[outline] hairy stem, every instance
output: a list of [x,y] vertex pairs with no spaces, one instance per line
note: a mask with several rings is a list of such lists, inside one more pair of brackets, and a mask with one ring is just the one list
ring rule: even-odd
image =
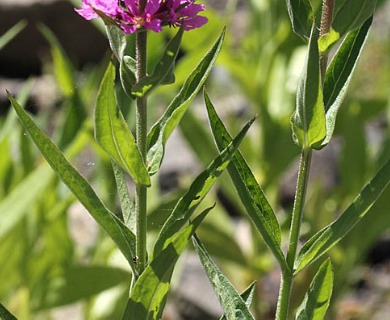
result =
[[289,269],[282,269],[282,276],[279,294],[276,318],[278,320],[286,320],[288,315],[290,297],[293,280],[294,265],[299,238],[301,224],[306,193],[310,169],[312,150],[310,149],[302,149],[297,184],[290,231],[289,241],[289,245],[286,259]]
[[[322,36],[330,32],[332,27],[333,18],[334,6],[334,0],[323,0],[322,9],[321,23],[320,30],[320,36]],[[328,59],[328,53],[327,51],[320,54],[320,59],[321,77],[322,81],[324,80]]]
[[[145,268],[147,263],[147,239],[146,235],[147,227],[147,187],[143,185],[136,185],[136,192],[135,206],[136,214],[136,237],[137,241],[136,245],[137,263],[139,274],[141,274]],[[136,141],[142,157],[144,161],[146,161],[147,147],[147,101],[146,97],[138,97],[136,101]],[[137,63],[136,68],[137,70],[136,75],[137,81],[138,81],[146,76],[147,46],[147,32],[145,30],[136,33],[136,61]]]

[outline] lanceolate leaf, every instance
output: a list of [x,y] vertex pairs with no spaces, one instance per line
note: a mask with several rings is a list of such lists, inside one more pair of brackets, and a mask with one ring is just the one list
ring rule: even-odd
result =
[[178,258],[185,248],[190,238],[194,233],[201,222],[207,214],[213,208],[209,208],[197,217],[186,227],[172,237],[170,244],[157,254],[138,279],[131,293],[123,318],[123,320],[160,320],[166,302],[173,270]]
[[21,121],[35,143],[58,176],[62,180],[94,218],[112,238],[129,262],[134,271],[136,270],[134,267],[133,258],[135,255],[135,235],[111,212],[106,208],[89,184],[67,160],[53,142],[44,135],[29,116],[13,98],[9,93],[7,93],[10,101]]
[[225,314],[226,320],[249,320],[254,318],[250,312],[249,309],[244,300],[238,293],[234,287],[212,260],[208,254],[205,248],[198,238],[194,235],[193,242],[196,250],[200,258],[202,264],[212,286],[219,299]]
[[136,75],[135,77],[136,69],[136,61],[132,57],[125,55],[127,56],[124,56],[120,63],[120,69],[119,67],[121,84],[124,91],[130,98],[134,99],[136,97],[131,93],[133,85],[136,83]]
[[309,0],[287,0],[287,7],[289,16],[292,24],[292,28],[294,32],[300,36],[305,39],[309,39],[313,22],[313,10],[311,4]]
[[178,124],[190,103],[195,97],[210,73],[212,67],[218,56],[222,46],[225,30],[224,30],[209,52],[205,56],[198,65],[192,72],[177,95],[170,104],[164,114],[152,128],[148,135],[148,152],[149,174],[155,174],[159,168],[164,155],[166,142],[173,131]]
[[120,166],[112,159],[112,165],[116,184],[120,203],[122,212],[123,221],[128,228],[134,233],[136,233],[135,227],[136,225],[135,218],[136,220],[135,213],[135,206],[132,199],[130,197],[124,174]]
[[297,273],[306,266],[322,256],[345,236],[366,214],[390,182],[390,160],[385,164],[374,177],[364,188],[355,200],[337,220],[317,233],[313,237],[315,241],[309,240],[302,248],[297,258],[295,265],[295,273]]
[[314,24],[309,44],[309,49],[304,70],[298,85],[296,104],[296,110],[291,119],[292,129],[295,142],[300,146],[304,148],[318,148],[326,135],[326,125],[320,76],[318,41],[318,32]]
[[[279,224],[273,211],[261,188],[258,184],[253,174],[241,153],[238,150],[234,155],[230,165],[228,167],[228,171],[233,181],[239,195],[245,207],[250,218],[264,239],[266,243],[271,249],[276,258],[281,264],[285,264],[285,259],[280,247],[281,239],[281,233]],[[214,137],[219,150],[224,148],[233,140],[216,112],[214,107],[206,93],[205,100],[209,118]]]
[[330,303],[333,287],[333,279],[332,264],[328,258],[321,266],[315,276],[310,286],[309,290],[305,296],[303,301],[297,311],[295,320],[323,320]]
[[333,18],[332,28],[342,37],[346,33],[360,28],[365,22],[369,17],[373,15],[376,5],[377,0],[336,0],[335,3],[334,20]]
[[154,246],[154,256],[169,244],[172,236],[182,228],[207,194],[216,181],[219,175],[225,170],[241,142],[254,120],[253,118],[241,131],[237,136],[221,153],[194,181],[187,192],[178,202],[162,228]]
[[132,90],[132,94],[136,96],[140,97],[144,96],[149,93],[161,83],[171,83],[167,80],[174,80],[174,74],[173,74],[176,58],[179,51],[182,37],[184,30],[183,28],[180,28],[175,37],[171,40],[162,56],[154,69],[153,74],[142,79],[138,83],[133,86]]
[[134,138],[129,129],[120,110],[117,105],[114,86],[115,78],[115,67],[111,61],[105,75],[102,81],[98,95],[95,111],[95,138],[105,151],[127,172],[128,172],[137,184],[150,185],[150,179],[142,158]]
[[0,320],[17,320],[17,318],[10,313],[0,302]]
[[106,31],[110,46],[111,49],[119,62],[123,59],[127,43],[126,37],[124,33],[121,29],[114,25],[108,24],[106,24]]
[[[248,309],[251,307],[254,296],[255,290],[256,281],[255,283],[254,281],[251,285],[240,294],[241,298],[244,300],[246,305],[247,305]],[[221,320],[225,320],[227,319],[225,315],[224,315],[219,319]]]
[[337,113],[345,95],[354,71],[366,40],[372,21],[372,16],[364,24],[360,29],[349,33],[346,37],[333,59],[326,72],[323,92],[326,115],[327,131],[326,139],[322,142],[322,146],[325,146],[330,140],[333,134]]

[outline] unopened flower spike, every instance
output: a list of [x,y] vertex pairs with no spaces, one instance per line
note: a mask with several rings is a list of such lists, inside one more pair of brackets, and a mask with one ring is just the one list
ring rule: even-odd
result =
[[206,17],[197,14],[205,10],[204,4],[196,4],[194,0],[148,0],[143,11],[140,10],[139,0],[82,0],[81,9],[74,9],[83,17],[88,20],[101,17],[106,24],[114,24],[121,28],[125,34],[130,34],[142,29],[148,29],[157,32],[161,32],[163,26],[183,27],[185,31],[201,27],[208,21]]

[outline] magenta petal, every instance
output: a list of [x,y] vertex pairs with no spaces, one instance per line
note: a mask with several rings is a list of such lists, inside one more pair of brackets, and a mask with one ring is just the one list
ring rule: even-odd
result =
[[97,18],[98,16],[92,8],[88,6],[82,6],[82,8],[80,9],[76,9],[75,7],[75,11],[86,20],[90,20],[94,18]]
[[153,15],[153,14],[157,12],[160,6],[160,0],[149,0],[146,5],[145,10],[145,14]]
[[130,34],[134,33],[137,29],[136,25],[133,24],[129,25],[125,24],[121,24],[120,26],[122,30],[123,30],[125,34]]
[[133,16],[138,16],[140,15],[139,8],[139,0],[124,0],[124,2],[128,8],[131,14],[135,15]]
[[183,22],[184,30],[188,31],[193,29],[198,28],[202,26],[208,22],[208,20],[206,17],[202,16],[194,16],[196,17],[185,19]]
[[161,24],[161,20],[157,19],[155,19],[153,20],[145,23],[144,27],[150,30],[157,32],[161,32],[162,30]]
[[204,11],[205,9],[204,5],[200,4],[190,4],[183,8],[179,11],[179,14],[183,16],[191,17],[195,16],[200,12]]
[[120,11],[117,0],[86,0],[86,2],[94,8],[100,11],[109,16],[114,16]]

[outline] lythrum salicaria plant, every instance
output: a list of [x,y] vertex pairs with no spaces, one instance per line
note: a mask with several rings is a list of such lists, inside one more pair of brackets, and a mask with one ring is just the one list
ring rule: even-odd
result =
[[[162,227],[151,252],[147,252],[147,233],[148,189],[152,183],[152,176],[158,172],[163,160],[166,142],[188,107],[206,80],[221,49],[224,36],[224,31],[188,77],[159,120],[148,129],[148,112],[153,112],[153,106],[148,104],[148,97],[158,86],[173,83],[175,63],[184,32],[200,27],[208,21],[200,14],[206,7],[193,1],[173,0],[162,1],[158,0],[84,0],[76,11],[87,20],[98,18],[104,21],[113,57],[108,66],[98,92],[94,114],[94,131],[95,139],[111,158],[121,209],[120,213],[111,212],[94,191],[89,183],[69,162],[58,148],[37,126],[30,117],[12,96],[8,96],[15,110],[30,136],[59,177],[114,241],[127,260],[132,272],[132,278],[127,305],[123,307],[123,319],[161,319],[168,295],[171,278],[175,264],[196,229],[212,207],[193,217],[194,213],[219,176],[228,165],[253,121],[249,122],[236,137],[193,182],[183,197],[179,199]],[[152,70],[147,70],[147,45],[149,32],[160,32],[165,27],[174,27],[177,31]],[[134,122],[136,126],[135,137],[130,130],[116,100],[116,83],[120,83],[129,100],[135,100],[136,109]],[[125,35],[133,35],[135,44],[135,56],[126,54],[127,40]],[[129,175],[136,185],[134,196],[130,194],[125,180]]]
[[[204,6],[191,0],[83,0],[77,12],[86,19],[102,19],[105,23],[107,35],[113,55],[102,80],[96,102],[94,117],[95,139],[111,158],[121,209],[118,215],[108,209],[89,184],[68,161],[54,143],[47,138],[13,97],[8,96],[23,125],[56,173],[114,241],[127,260],[133,275],[127,303],[123,308],[123,320],[161,319],[168,294],[173,270],[177,260],[191,237],[206,272],[224,310],[223,319],[254,319],[250,309],[254,294],[254,284],[240,295],[213,261],[195,231],[212,207],[196,215],[194,213],[221,173],[227,168],[239,196],[256,230],[260,233],[281,269],[281,282],[276,315],[277,320],[287,319],[295,313],[295,319],[323,319],[329,305],[333,286],[332,264],[328,258],[321,264],[298,310],[290,310],[289,305],[295,276],[310,264],[322,258],[368,211],[390,181],[390,160],[386,163],[339,218],[314,235],[298,250],[312,151],[326,147],[332,137],[338,112],[369,31],[376,0],[324,0],[318,17],[309,0],[287,0],[287,7],[293,30],[308,44],[307,57],[297,90],[296,109],[291,119],[293,140],[301,149],[300,165],[286,253],[282,251],[282,235],[280,225],[272,208],[245,159],[237,149],[253,121],[249,121],[236,137],[232,138],[218,116],[208,95],[204,94],[205,101],[214,138],[220,153],[196,179],[171,211],[152,246],[148,246],[147,228],[148,190],[163,161],[166,142],[195,96],[202,87],[221,49],[224,36],[224,31],[189,76],[157,122],[148,128],[148,112],[154,112],[153,105],[148,104],[148,98],[158,86],[174,83],[175,64],[184,32],[203,26],[208,20],[201,15]],[[148,70],[147,52],[148,32],[161,32],[164,27],[175,27],[177,31],[152,69]],[[130,100],[136,100],[135,135],[130,131],[116,100],[116,86],[117,82]],[[134,37],[135,55],[128,54],[126,34]],[[136,185],[134,195],[130,194],[125,181],[129,175]],[[329,64],[328,60],[329,50],[335,43],[340,45]],[[0,314],[12,317],[0,304]]]

